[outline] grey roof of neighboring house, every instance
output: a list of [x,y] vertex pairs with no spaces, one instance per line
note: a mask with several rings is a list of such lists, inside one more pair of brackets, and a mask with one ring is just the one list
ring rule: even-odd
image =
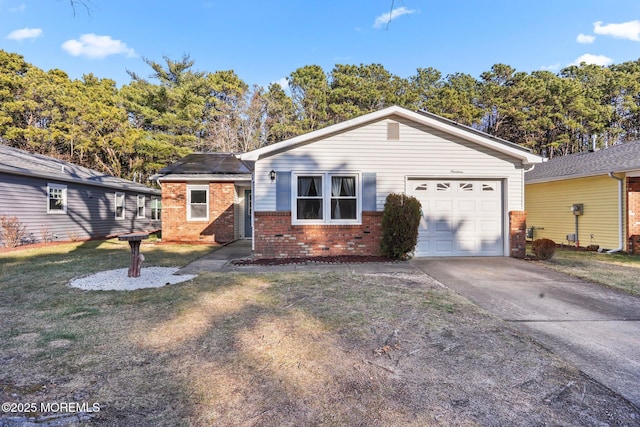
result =
[[116,189],[134,191],[160,195],[160,191],[139,183],[119,178],[71,163],[43,155],[31,153],[0,143],[0,172],[31,177],[36,177],[67,182],[73,182]]
[[160,170],[157,177],[161,177],[166,175],[251,175],[255,162],[243,161],[239,159],[232,153],[192,153],[180,159],[174,163]]
[[536,165],[533,169],[525,173],[525,183],[534,183],[607,174],[611,172],[625,172],[635,170],[640,170],[640,140],[622,144],[614,145],[597,151],[580,153],[557,157]]

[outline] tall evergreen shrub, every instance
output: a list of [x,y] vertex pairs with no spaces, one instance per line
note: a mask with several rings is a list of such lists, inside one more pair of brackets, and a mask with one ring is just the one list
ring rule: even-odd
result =
[[387,196],[382,219],[382,230],[381,253],[386,256],[396,259],[407,259],[409,253],[413,251],[417,243],[418,234],[418,230],[421,214],[421,203],[414,197],[401,194],[392,193]]

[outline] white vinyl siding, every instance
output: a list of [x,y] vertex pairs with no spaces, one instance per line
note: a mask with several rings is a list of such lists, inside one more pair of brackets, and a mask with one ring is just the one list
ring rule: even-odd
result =
[[50,182],[47,186],[47,213],[54,214],[65,214],[67,211],[67,185],[51,184]]
[[208,221],[209,215],[209,189],[208,185],[187,185],[187,220],[192,221]]
[[255,167],[256,211],[276,211],[276,187],[269,182],[269,171],[312,171],[325,170],[338,174],[342,171],[376,172],[377,192],[377,210],[382,211],[387,195],[392,192],[403,193],[407,177],[468,179],[488,178],[504,180],[505,210],[523,210],[523,171],[520,161],[477,144],[453,138],[446,134],[402,119],[394,120],[400,122],[400,139],[396,141],[387,141],[387,124],[390,120],[386,119],[300,146],[259,160]]

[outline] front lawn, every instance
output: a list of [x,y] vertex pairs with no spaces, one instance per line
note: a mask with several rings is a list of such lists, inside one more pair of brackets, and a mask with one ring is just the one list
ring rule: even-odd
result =
[[[567,425],[639,425],[640,414],[631,404],[497,319],[423,274],[292,273],[288,274],[202,274],[193,280],[160,288],[131,291],[84,291],[67,286],[71,278],[129,265],[127,244],[111,240],[71,244],[0,254],[0,402],[20,403],[67,402],[99,406],[99,412],[83,415],[83,424],[112,426],[288,426]],[[142,244],[146,265],[180,266],[200,256],[207,247]],[[0,412],[0,425],[10,418],[58,416],[36,410],[26,413],[6,412]],[[54,422],[72,424],[79,418],[61,418]]]
[[546,266],[560,272],[622,290],[635,295],[640,295],[640,255],[610,254],[587,251],[580,251],[558,248],[552,260],[543,262]]

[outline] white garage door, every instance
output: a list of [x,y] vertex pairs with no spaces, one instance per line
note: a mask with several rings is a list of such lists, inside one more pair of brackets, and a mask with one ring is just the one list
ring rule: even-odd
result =
[[408,179],[407,193],[417,198],[422,204],[423,217],[420,225],[416,256],[502,256],[504,252],[502,202],[502,185],[500,180],[466,180]]

